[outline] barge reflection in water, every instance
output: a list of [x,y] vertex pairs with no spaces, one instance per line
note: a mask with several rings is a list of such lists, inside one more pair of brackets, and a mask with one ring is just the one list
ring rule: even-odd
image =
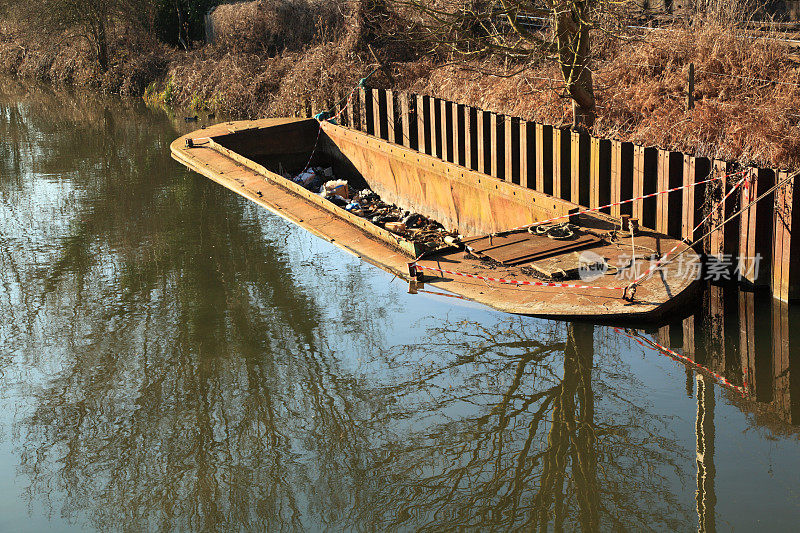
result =
[[[33,90],[22,93],[5,87],[0,102],[0,385],[0,486],[7,496],[0,505],[0,529],[204,530],[259,529],[450,529],[480,525],[487,528],[642,529],[789,528],[798,520],[798,364],[798,312],[751,294],[711,287],[695,315],[641,335],[691,358],[709,370],[698,373],[608,328],[516,317],[460,305],[459,300],[407,294],[404,285],[171,162],[166,148],[177,132],[161,115],[118,101]],[[746,391],[744,395],[713,383],[715,372]]]

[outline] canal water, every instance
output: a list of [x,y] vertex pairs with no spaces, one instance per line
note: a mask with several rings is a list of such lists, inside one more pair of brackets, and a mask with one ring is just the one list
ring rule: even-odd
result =
[[628,330],[511,316],[443,296],[408,293],[407,285],[176,164],[169,158],[169,143],[182,132],[199,127],[128,101],[27,89],[3,82],[0,92],[0,489],[0,531],[144,530],[531,530],[791,530],[800,520],[800,365],[797,312],[761,296],[711,286],[700,303],[658,329]]

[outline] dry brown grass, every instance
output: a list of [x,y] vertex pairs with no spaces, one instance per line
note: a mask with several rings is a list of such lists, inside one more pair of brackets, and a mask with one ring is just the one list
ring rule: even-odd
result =
[[[424,93],[541,122],[564,125],[571,124],[571,103],[562,93],[559,73],[553,63],[538,62],[522,73],[506,77],[487,76],[475,71],[502,70],[503,64],[441,65],[430,59],[413,59],[415,52],[396,38],[402,34],[402,21],[388,12],[379,0],[347,0],[321,19],[319,6],[306,0],[270,2],[247,2],[220,7],[216,13],[218,44],[183,53],[160,45],[134,47],[120,38],[115,41],[113,65],[107,73],[98,72],[86,47],[78,42],[58,48],[26,41],[5,23],[0,22],[0,72],[70,85],[94,87],[119,94],[138,95],[153,81],[160,85],[171,105],[215,110],[232,117],[256,117],[294,114],[307,101],[327,102],[345,95],[374,65],[371,47],[383,61],[390,61],[396,89]],[[755,39],[736,28],[735,20],[722,0],[712,0],[722,2],[716,16],[630,40],[603,38],[596,41],[595,80],[599,115],[594,131],[599,135],[698,154],[774,167],[800,168],[800,141],[794,132],[800,123],[800,58],[768,34]],[[687,64],[696,64],[695,110],[685,110]],[[370,79],[371,86],[389,87],[389,80],[380,72]]]
[[272,56],[285,50],[298,51],[319,39],[325,39],[324,32],[335,31],[338,25],[337,14],[333,3],[311,2],[307,0],[253,0],[253,1],[219,5],[212,13],[215,43],[218,48],[233,53],[265,53]]
[[[703,20],[689,26],[672,28],[668,31],[655,31],[643,38],[609,47],[596,62],[595,81],[599,114],[594,133],[599,135],[707,156],[781,168],[800,168],[800,140],[796,134],[800,121],[800,59],[769,33],[757,38],[717,21]],[[489,77],[456,66],[434,69],[432,75],[413,84],[412,89],[469,104],[542,122],[564,125],[571,124],[571,104],[562,94],[559,82],[536,78],[560,79],[556,66],[544,64],[509,78]],[[687,111],[685,105],[689,62],[696,67],[695,110]],[[473,65],[483,71],[487,65]]]

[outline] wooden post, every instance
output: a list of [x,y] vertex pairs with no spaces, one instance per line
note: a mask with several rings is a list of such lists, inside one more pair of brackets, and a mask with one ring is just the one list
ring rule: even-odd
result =
[[[611,143],[610,181],[610,203],[614,204],[623,200],[622,195],[622,142],[614,140]],[[611,207],[610,215],[618,218],[622,216],[622,205],[615,205]]]
[[423,153],[430,154],[430,147],[429,138],[427,132],[429,129],[427,118],[428,118],[426,106],[428,98],[428,96],[416,95],[417,126],[418,152]]
[[[757,216],[756,207],[742,211],[740,228],[738,261],[737,263],[740,279],[755,285],[756,279],[755,269],[757,265],[754,258],[756,253],[756,226]],[[743,208],[757,197],[758,175],[758,169],[750,167],[747,171],[747,180],[742,188],[741,195],[741,204]]]
[[[791,264],[792,252],[797,252],[797,243],[798,239],[793,233],[793,209],[795,202],[795,183],[791,181],[777,189],[774,194],[774,216],[773,259],[771,267],[772,271],[772,289],[773,297],[786,302],[796,293],[797,273],[799,265],[794,266]],[[780,171],[776,177],[776,184],[788,177],[788,172]]]
[[450,161],[450,156],[448,143],[450,139],[448,132],[449,127],[451,123],[448,116],[449,102],[445,100],[439,100],[439,118],[440,116],[439,125],[440,128],[439,133],[439,139],[441,146],[441,159],[445,161]]
[[371,94],[372,92],[373,130],[372,134],[376,137],[381,138],[385,138],[384,133],[381,128],[381,124],[385,111],[381,110],[380,99],[381,101],[380,95],[382,91],[376,89],[372,89]]
[[[703,184],[692,187],[685,188],[681,191],[683,196],[682,205],[682,238],[692,241],[699,238],[704,232],[703,227],[693,231],[695,227],[705,215],[703,211],[707,185]],[[683,185],[690,185],[707,179],[710,171],[710,164],[707,159],[688,156],[684,156],[683,167]],[[698,243],[698,250],[704,250],[706,246],[702,243]]]
[[702,196],[698,195],[698,190],[699,186],[693,186],[696,181],[696,173],[697,169],[695,157],[684,155],[683,174],[683,187],[682,192],[683,198],[682,221],[682,234],[681,236],[684,240],[691,241],[695,239],[695,235],[693,229],[697,223],[696,214],[702,202]]
[[524,120],[520,120],[519,125],[519,185],[525,188],[530,188],[529,175],[530,168],[529,163],[529,158],[530,154],[529,147],[529,143],[531,144],[533,132],[532,125],[528,122]]
[[386,110],[386,139],[392,143],[397,143],[396,134],[396,122],[395,95],[393,91],[389,89],[385,90]]
[[571,183],[571,187],[570,200],[574,203],[582,205],[581,200],[582,185],[581,167],[581,135],[577,132],[570,132],[571,148],[571,161],[570,165]]
[[498,165],[499,161],[498,130],[499,125],[502,124],[501,119],[496,113],[490,113],[490,151],[491,155],[490,160],[490,175],[495,178],[499,178],[499,169]]
[[452,141],[452,161],[457,165],[462,165],[463,153],[462,145],[463,125],[463,106],[453,102],[450,102],[450,114],[452,118],[452,133],[451,137]]
[[515,149],[513,140],[514,140],[513,128],[515,121],[511,116],[505,116],[503,124],[504,130],[504,149],[505,153],[504,158],[504,166],[505,164],[504,177],[505,181],[509,182],[513,182],[514,174],[514,155]]
[[358,100],[356,92],[350,95],[349,106],[346,102],[347,108],[345,112],[347,119],[347,126],[354,129],[357,129],[356,125],[357,121],[357,102]]
[[716,372],[721,372],[725,370],[726,348],[726,328],[727,316],[725,312],[725,292],[724,287],[717,285],[710,285],[707,292],[709,316],[709,321],[710,349],[707,354],[709,358],[707,365],[710,369]]
[[[644,195],[645,169],[645,149],[643,146],[635,145],[634,150],[633,181],[633,198],[638,198]],[[644,200],[637,200],[633,202],[633,217],[639,219],[640,225],[643,225],[644,211]]]
[[431,152],[435,157],[442,158],[442,139],[441,135],[442,127],[442,121],[440,101],[436,98],[430,98],[431,118]]
[[411,137],[411,111],[409,101],[409,95],[404,92],[399,94],[400,117],[401,123],[401,136],[402,134],[401,144],[406,147],[412,148]]
[[739,298],[739,351],[744,385],[747,397],[753,399],[757,399],[757,393],[755,389],[755,378],[757,374],[756,363],[756,346],[755,341],[756,335],[755,318],[756,314],[754,293],[750,292],[740,291],[738,296]]
[[[657,191],[665,191],[669,189],[670,161],[670,153],[665,150],[658,150],[657,183]],[[668,234],[669,223],[668,194],[659,194],[657,198],[656,231],[664,234]]]
[[536,166],[535,189],[540,192],[545,192],[545,176],[544,155],[545,151],[544,136],[544,125],[537,123],[535,126],[535,162]]
[[[368,112],[371,107],[371,98],[368,98],[367,89],[362,87],[358,89],[359,94],[360,112],[360,123],[359,128],[361,132],[369,133],[369,129],[368,125],[371,121],[371,117],[368,117]],[[370,105],[367,105],[369,101]]]
[[359,96],[359,92],[357,88],[353,94],[351,104],[349,108],[350,112],[350,127],[356,130],[360,130],[360,120],[361,110]]
[[771,315],[772,327],[772,366],[770,374],[772,385],[772,400],[774,408],[783,419],[790,424],[800,424],[800,403],[796,400],[800,390],[798,383],[796,354],[798,350],[798,335],[797,322],[793,313],[791,313],[789,304],[785,302],[773,302]]
[[[773,228],[773,220],[774,214],[773,205],[766,199],[742,212],[741,219],[739,243],[739,268],[740,280],[753,285],[770,285],[769,273],[771,268],[770,261],[772,254]],[[748,185],[742,192],[741,202],[743,207],[763,194],[774,185],[775,175],[774,171],[751,168],[748,172]]]
[[475,127],[475,122],[472,117],[473,109],[469,106],[463,106],[464,120],[464,166],[470,169],[475,170],[477,166],[476,155],[474,152],[473,140],[473,131]]
[[687,95],[687,110],[692,110],[694,107],[694,96],[695,74],[695,68],[694,63],[690,63],[688,70]]
[[553,171],[553,197],[565,199],[565,194],[569,194],[570,190],[561,190],[563,189],[562,185],[564,181],[562,174],[562,141],[565,131],[553,126],[552,135]]
[[485,156],[487,143],[490,141],[486,137],[486,123],[488,119],[487,113],[481,109],[477,109],[476,121],[477,133],[477,154],[478,166],[477,170],[482,173],[488,174],[487,162]]
[[601,140],[595,137],[591,137],[590,142],[590,183],[589,208],[598,208],[601,204],[600,198],[601,196]]
[[[725,237],[727,233],[726,228],[721,228],[709,235],[709,247],[708,254],[721,259],[726,250],[726,246]],[[706,232],[716,227],[725,220],[726,206],[731,204],[732,197],[729,201],[720,203],[718,207],[712,212]],[[714,204],[718,203],[730,189],[725,177],[711,184],[711,186],[720,190],[719,194],[714,199]],[[724,161],[714,160],[712,164],[713,168],[713,175],[716,177],[726,176],[728,164]]]
[[695,323],[696,317],[693,315],[683,320],[682,324],[683,334],[684,355],[693,361],[697,361],[697,354],[696,352],[697,346],[695,338],[697,328]]

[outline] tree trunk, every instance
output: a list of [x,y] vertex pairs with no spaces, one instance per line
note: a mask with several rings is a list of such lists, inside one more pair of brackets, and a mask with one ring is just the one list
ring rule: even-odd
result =
[[182,47],[183,46],[184,50],[188,50],[188,33],[186,30],[186,24],[180,0],[176,0],[175,5],[177,13],[178,23],[178,40]]
[[108,47],[108,43],[105,25],[101,20],[97,25],[94,37],[98,64],[100,68],[103,72],[107,71],[109,59]]
[[590,69],[590,56],[588,14],[588,0],[561,0],[556,3],[553,9],[555,18],[559,61],[566,88],[573,102],[573,127],[578,130],[588,130],[594,125],[596,114],[596,106],[593,88],[592,73]]

